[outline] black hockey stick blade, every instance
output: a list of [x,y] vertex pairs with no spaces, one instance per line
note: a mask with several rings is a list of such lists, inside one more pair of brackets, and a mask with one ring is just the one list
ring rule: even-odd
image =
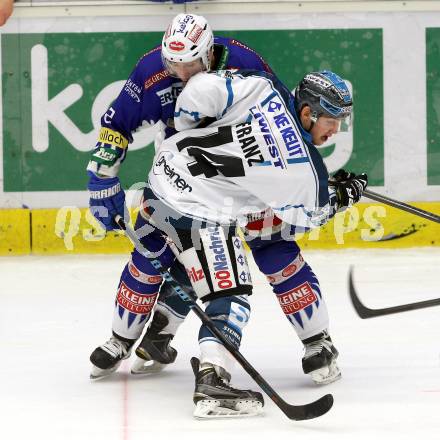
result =
[[427,300],[413,303],[400,305],[392,307],[379,309],[372,309],[365,306],[360,300],[355,289],[353,279],[353,268],[351,265],[349,272],[349,293],[353,306],[361,319],[366,319],[409,311],[421,309],[440,305],[440,298],[438,299]]
[[307,420],[319,417],[323,415],[329,411],[333,405],[334,401],[332,394],[328,394],[315,401],[311,403],[300,406],[291,405],[282,400],[277,402],[275,402],[278,406],[289,419],[298,421],[303,420]]

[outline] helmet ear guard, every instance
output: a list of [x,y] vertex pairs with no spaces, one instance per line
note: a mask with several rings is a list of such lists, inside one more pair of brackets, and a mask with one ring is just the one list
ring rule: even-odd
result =
[[179,14],[172,21],[164,35],[162,41],[162,58],[164,66],[169,70],[172,71],[170,63],[185,63],[194,61],[200,59],[205,70],[210,70],[210,59],[209,54],[213,46],[214,39],[213,34],[208,22],[204,17],[193,14]]

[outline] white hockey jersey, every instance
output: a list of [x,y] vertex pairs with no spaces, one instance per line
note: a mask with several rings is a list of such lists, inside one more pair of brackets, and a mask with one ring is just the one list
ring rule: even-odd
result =
[[[201,73],[190,79],[176,102],[175,125],[179,133],[164,141],[156,155],[149,176],[150,187],[159,199],[184,216],[226,224],[238,221],[242,224],[247,222],[246,215],[263,211],[270,207],[277,217],[292,225],[308,228],[322,224],[327,220],[331,207],[329,203],[328,174],[319,152],[311,143],[310,135],[300,127],[293,108],[293,95],[274,77],[256,72],[244,72],[234,73],[224,71],[213,73]],[[205,128],[194,128],[207,123],[211,123]]]

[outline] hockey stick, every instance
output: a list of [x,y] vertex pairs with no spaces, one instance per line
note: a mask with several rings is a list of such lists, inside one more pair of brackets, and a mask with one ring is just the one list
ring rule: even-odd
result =
[[[427,219],[440,224],[440,216],[436,214],[432,213],[416,207],[380,194],[367,189],[365,189],[362,194],[364,196],[371,199],[388,205]],[[329,186],[336,186],[337,182],[329,179]]]
[[362,195],[371,199],[388,205],[416,215],[432,221],[440,224],[440,216],[435,214],[416,207],[412,206],[400,201],[395,200],[369,190],[365,189]]
[[115,221],[126,234],[135,246],[138,252],[148,259],[181,298],[191,304],[191,308],[204,324],[206,325],[216,338],[220,340],[225,347],[243,368],[254,380],[259,386],[283,412],[289,419],[296,420],[305,420],[315,418],[324,414],[330,410],[333,404],[333,396],[328,394],[313,402],[303,405],[293,405],[286,403],[243,356],[234,345],[228,341],[222,332],[217,328],[209,317],[196,302],[194,290],[179,286],[177,282],[162,265],[160,261],[152,256],[150,252],[143,246],[134,230],[125,223],[121,216],[116,216]]
[[355,289],[353,279],[353,268],[351,265],[349,272],[349,293],[353,306],[360,318],[365,319],[388,315],[398,313],[431,307],[440,305],[440,298],[436,299],[428,300],[381,309],[371,309],[362,304]]

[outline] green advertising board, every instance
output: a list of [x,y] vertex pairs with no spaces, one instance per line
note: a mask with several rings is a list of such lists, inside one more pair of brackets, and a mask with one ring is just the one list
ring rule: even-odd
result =
[[[8,34],[2,36],[4,161],[4,191],[45,191],[82,190],[86,188],[87,176],[85,170],[89,157],[89,152],[97,141],[86,134],[93,132],[91,113],[93,104],[100,92],[111,84],[126,79],[141,55],[160,41],[161,33],[134,33],[48,34]],[[129,153],[121,178],[128,183],[145,179],[154,152],[152,147]],[[47,130],[47,145],[40,148],[35,138],[44,143],[40,134]],[[47,99],[36,92],[37,88],[47,89]],[[32,101],[36,94],[42,104],[32,106]],[[117,92],[107,98],[108,104],[117,96]],[[32,111],[44,113],[43,117],[33,115]],[[59,122],[55,128],[53,121]],[[73,146],[75,138],[77,145]]]
[[[94,127],[99,123],[99,117],[115,97],[140,56],[160,42],[163,33],[124,32],[118,33],[94,33],[2,34],[3,152],[4,191],[76,191],[85,189],[87,177],[85,171],[90,152],[96,143]],[[333,164],[367,172],[372,185],[384,185],[383,86],[382,31],[378,29],[338,30],[281,30],[216,32],[218,35],[231,36],[244,42],[260,53],[291,90],[307,71],[327,69],[333,70],[349,81],[353,90],[355,108],[353,126],[343,145],[338,145],[338,140],[322,149],[323,156]],[[154,153],[150,136],[129,152],[120,174],[124,187],[145,179]]]
[[426,28],[426,65],[427,87],[427,151],[428,162],[427,166],[428,180],[428,185],[440,185],[440,28]]

